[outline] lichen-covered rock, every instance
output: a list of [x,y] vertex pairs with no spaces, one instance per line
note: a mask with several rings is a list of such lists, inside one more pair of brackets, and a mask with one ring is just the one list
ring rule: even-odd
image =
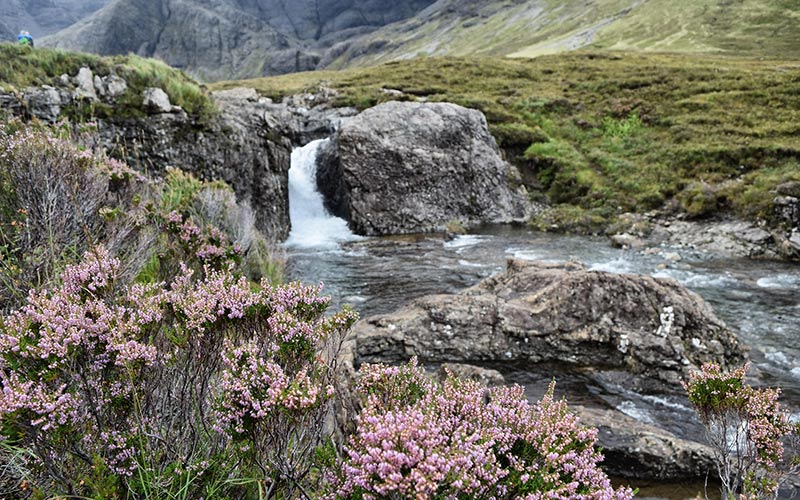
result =
[[122,95],[126,92],[128,87],[126,81],[122,78],[116,75],[112,74],[103,79],[103,83],[105,84],[106,88],[106,93],[108,97],[112,98],[116,98]]
[[523,220],[530,215],[530,206],[517,170],[502,159],[498,148],[488,130],[485,118],[481,112],[448,103],[388,102],[369,109],[344,122],[327,149],[320,154],[317,181],[333,213],[346,219],[355,232],[365,235],[397,234],[443,230],[449,222],[457,221],[466,226],[484,223],[505,223]]
[[505,377],[497,370],[465,364],[453,363],[445,363],[440,366],[438,373],[439,382],[443,381],[450,375],[463,379],[473,380],[488,387],[494,387],[506,385]]
[[96,100],[97,96],[96,90],[94,86],[94,76],[91,70],[87,67],[81,67],[74,79],[76,87],[75,94],[77,98],[81,99]]
[[774,199],[774,212],[776,219],[789,228],[800,227],[800,198],[789,196],[779,196]]
[[417,354],[422,362],[508,362],[522,368],[542,363],[557,363],[577,368],[622,370],[657,382],[672,391],[680,390],[679,382],[691,368],[711,360],[734,364],[742,359],[741,347],[733,334],[702,299],[673,280],[590,271],[578,263],[557,264],[511,260],[506,271],[458,294],[426,296],[391,314],[370,317],[360,322],[354,330],[356,362],[401,362]]
[[684,439],[658,427],[640,422],[617,411],[609,409],[590,408],[579,406],[570,408],[581,418],[582,423],[598,428],[598,444],[603,450],[604,457],[603,468],[610,475],[626,478],[647,478],[663,480],[677,480],[702,478],[716,469],[711,448],[701,443]]

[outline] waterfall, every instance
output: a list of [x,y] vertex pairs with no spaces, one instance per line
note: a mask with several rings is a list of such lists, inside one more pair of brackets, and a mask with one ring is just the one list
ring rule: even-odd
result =
[[299,247],[338,247],[339,242],[350,241],[360,238],[350,231],[345,220],[331,215],[325,208],[323,198],[317,188],[316,179],[316,160],[319,151],[330,139],[324,139],[312,142],[302,147],[294,149],[291,155],[291,167],[289,171],[289,200],[291,227],[291,232],[286,242],[286,246]]

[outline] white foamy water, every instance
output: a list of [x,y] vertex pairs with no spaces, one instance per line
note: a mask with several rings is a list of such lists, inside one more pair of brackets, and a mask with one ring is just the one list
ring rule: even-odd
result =
[[763,277],[757,280],[757,286],[764,288],[787,289],[794,289],[800,287],[800,275],[782,274]]
[[316,161],[319,149],[327,143],[327,139],[312,142],[293,151],[291,157],[291,167],[289,171],[289,194],[290,216],[292,229],[286,243],[289,247],[323,248],[336,249],[341,242],[357,240],[361,238],[351,232],[345,220],[332,215],[325,209],[322,194],[317,190],[316,177]]
[[738,282],[736,279],[725,274],[712,275],[708,274],[696,273],[684,270],[676,270],[668,269],[653,273],[652,276],[659,278],[671,278],[676,280],[684,286],[698,288],[723,288],[736,286]]
[[480,243],[485,240],[489,237],[478,235],[459,235],[453,239],[444,243],[444,248],[461,248],[473,246],[480,244]]
[[648,424],[653,424],[655,423],[650,413],[646,410],[638,407],[631,401],[624,401],[617,405],[616,409],[628,416],[633,418],[638,421]]
[[611,261],[599,262],[594,264],[589,267],[589,271],[600,271],[617,274],[631,274],[637,272],[633,262],[623,256],[621,256]]

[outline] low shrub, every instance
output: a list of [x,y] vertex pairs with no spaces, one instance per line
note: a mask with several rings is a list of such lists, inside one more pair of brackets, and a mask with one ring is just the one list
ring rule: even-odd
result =
[[427,499],[498,498],[541,499],[603,498],[630,499],[634,493],[628,488],[613,489],[607,477],[596,464],[603,458],[595,449],[596,430],[581,426],[575,416],[568,411],[565,401],[556,401],[553,395],[554,385],[539,403],[530,405],[520,386],[488,389],[475,382],[449,376],[441,386],[428,378],[414,358],[407,366],[366,365],[361,368],[359,390],[366,400],[355,431],[345,449],[345,456],[337,473],[332,475],[329,499],[408,498]]
[[65,263],[74,262],[92,245],[103,243],[115,254],[124,255],[124,274],[134,276],[145,259],[150,239],[141,229],[140,220],[144,216],[136,202],[146,195],[148,181],[122,163],[74,145],[76,138],[70,128],[39,128],[11,122],[0,125],[0,252],[0,311],[20,304],[29,289],[42,286],[62,271]]
[[[322,425],[334,395],[337,355],[343,335],[357,318],[348,309],[329,317],[323,316],[330,300],[319,295],[319,288],[292,284],[273,288],[266,280],[255,290],[244,277],[238,277],[229,269],[216,270],[206,265],[200,273],[186,267],[170,284],[120,284],[120,262],[101,247],[87,253],[82,263],[65,268],[59,288],[31,292],[24,307],[0,321],[0,416],[5,443],[30,450],[35,458],[25,464],[30,484],[50,494],[93,495],[92,487],[117,488],[116,496],[138,498],[171,498],[180,492],[184,499],[233,494],[250,484],[264,487],[267,497],[280,493],[291,497],[308,488],[315,449],[323,440]],[[98,481],[97,470],[103,476],[117,481]]]
[[755,499],[776,498],[782,481],[800,470],[800,456],[785,456],[787,440],[791,443],[791,450],[796,451],[800,435],[800,424],[793,423],[788,412],[782,410],[778,401],[780,390],[772,388],[756,389],[745,383],[746,366],[725,373],[715,362],[702,365],[701,371],[691,374],[689,381],[684,383],[689,398],[705,427],[707,440],[714,452],[714,456],[722,486],[722,497],[726,499],[740,498]]

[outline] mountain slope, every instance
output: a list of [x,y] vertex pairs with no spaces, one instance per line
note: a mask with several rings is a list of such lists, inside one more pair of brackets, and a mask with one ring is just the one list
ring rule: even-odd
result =
[[88,18],[42,41],[52,46],[109,54],[133,52],[145,56],[156,56],[203,79],[213,80],[277,74],[316,69],[361,66],[425,55],[492,55],[526,57],[585,48],[727,54],[761,57],[800,58],[800,13],[794,0],[396,0],[118,0],[109,0],[106,5]]
[[[544,0],[496,2],[441,0],[414,18],[388,26],[333,50],[327,65],[331,67],[363,66],[422,55],[502,55],[529,57],[584,48],[605,48],[631,50],[734,54],[734,55],[800,58],[800,11],[793,0],[578,0],[566,1]],[[383,48],[379,51],[369,51],[364,48],[378,45]]]
[[27,30],[35,37],[39,37],[53,33],[73,24],[94,12],[106,4],[110,0],[0,0],[0,39],[14,41],[19,30]]
[[154,56],[205,79],[215,79],[292,72],[316,68],[323,52],[331,45],[343,39],[360,35],[384,25],[413,15],[434,0],[401,0],[393,2],[382,0],[321,2],[316,0],[112,0],[108,5],[85,20],[45,40],[45,45],[100,53],[105,55],[132,52],[146,56]]

